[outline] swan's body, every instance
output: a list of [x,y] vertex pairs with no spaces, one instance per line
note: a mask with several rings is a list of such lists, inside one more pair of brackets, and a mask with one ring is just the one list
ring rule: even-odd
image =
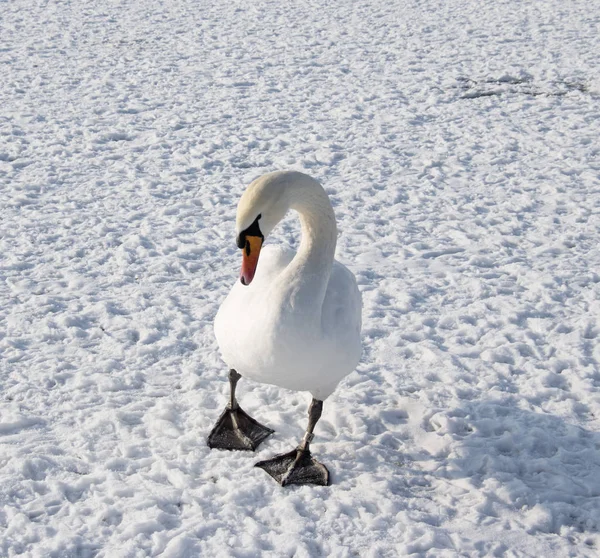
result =
[[337,262],[330,263],[329,278],[322,304],[301,292],[302,283],[315,279],[299,274],[291,277],[288,268],[296,255],[293,250],[268,245],[262,250],[255,278],[248,287],[238,281],[219,310],[215,323],[215,331],[223,357],[228,366],[235,369],[243,376],[259,382],[277,385],[291,390],[308,391],[316,398],[322,400],[329,396],[341,379],[353,371],[360,357],[360,298],[354,277],[348,269]]
[[[328,196],[318,182],[300,172],[275,172],[257,179],[247,188],[238,205],[236,223],[238,244],[243,253],[241,281],[236,283],[217,313],[214,326],[217,340],[224,360],[230,368],[231,396],[229,406],[223,413],[209,436],[208,442],[211,447],[229,449],[254,449],[273,432],[250,417],[240,408],[234,396],[239,376],[297,391],[308,391],[314,396],[309,411],[309,423],[303,442],[293,451],[257,464],[282,484],[329,484],[329,474],[326,468],[310,456],[309,445],[324,402],[344,377],[354,370],[360,358],[361,300],[354,275],[334,258],[337,234],[335,218]],[[297,252],[279,247],[261,247],[264,240],[290,208],[297,211],[301,222],[302,238]]]
[[360,358],[361,299],[354,276],[347,268],[334,259],[337,232],[332,208],[326,194],[317,182],[303,174],[294,171],[269,174],[254,182],[275,181],[276,189],[285,189],[289,196],[289,206],[299,211],[302,224],[302,240],[297,252],[275,246],[262,248],[254,280],[247,286],[237,281],[219,310],[215,322],[215,332],[224,361],[244,377],[298,391],[308,391],[317,399],[323,400],[331,394],[341,379],[353,371]]

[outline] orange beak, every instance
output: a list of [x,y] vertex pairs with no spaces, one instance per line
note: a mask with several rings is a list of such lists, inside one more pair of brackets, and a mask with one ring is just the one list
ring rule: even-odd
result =
[[244,285],[249,285],[253,280],[257,267],[259,256],[263,241],[263,237],[247,235],[245,239],[245,245],[242,249],[243,258],[242,259],[242,265],[240,277],[241,283]]

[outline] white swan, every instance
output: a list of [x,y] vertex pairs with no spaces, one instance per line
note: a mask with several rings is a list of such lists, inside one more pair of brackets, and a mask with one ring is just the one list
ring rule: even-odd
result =
[[[235,388],[239,375],[292,390],[311,392],[313,398],[309,413],[309,426],[301,445],[292,452],[258,464],[282,484],[328,483],[329,476],[326,468],[310,456],[309,445],[315,425],[321,415],[322,403],[334,390],[341,379],[353,371],[360,358],[361,299],[354,276],[346,267],[334,260],[337,232],[335,218],[329,198],[320,184],[309,176],[298,172],[284,171],[264,175],[250,184],[238,204],[236,224],[238,245],[243,251],[241,276],[218,311],[214,326],[216,337],[224,360],[230,368],[231,396],[230,403],[209,437],[209,446],[231,449],[253,449],[272,432],[255,421],[240,409],[235,399]],[[297,211],[301,222],[302,238],[297,252],[275,246],[262,247],[263,241],[290,208]]]

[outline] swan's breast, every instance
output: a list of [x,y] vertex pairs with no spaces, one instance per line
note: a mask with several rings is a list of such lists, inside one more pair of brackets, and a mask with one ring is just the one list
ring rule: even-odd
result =
[[219,310],[215,322],[215,333],[225,362],[243,375],[260,382],[269,383],[293,390],[310,391],[317,397],[326,398],[342,378],[353,371],[360,358],[361,299],[353,274],[341,264],[334,262],[322,307],[315,309],[312,305],[295,304],[290,292],[277,287],[277,278],[288,265],[295,253],[281,248],[269,248],[261,257],[255,278],[249,286],[236,284]]

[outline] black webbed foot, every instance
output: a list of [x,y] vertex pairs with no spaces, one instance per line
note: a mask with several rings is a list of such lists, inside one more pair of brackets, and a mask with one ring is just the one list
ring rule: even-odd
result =
[[271,459],[258,462],[255,466],[261,468],[283,486],[294,484],[304,485],[308,484],[328,486],[330,481],[329,471],[324,465],[312,457],[309,447],[314,436],[313,431],[321,415],[323,402],[313,398],[309,410],[309,418],[307,430],[301,443],[298,447],[290,452],[277,456]]
[[250,416],[238,406],[234,409],[226,408],[210,433],[207,442],[210,448],[234,450],[241,450],[254,451],[260,444],[263,441],[275,431],[264,426]]
[[229,372],[230,394],[230,400],[228,405],[209,434],[207,442],[210,448],[254,451],[262,441],[272,434],[274,430],[264,426],[250,416],[239,406],[235,397],[236,386],[241,376],[232,368]]
[[298,448],[289,452],[270,459],[258,462],[255,466],[263,469],[279,483],[283,486],[294,484],[302,485],[309,484],[325,486],[329,486],[329,471],[325,466],[312,457],[309,449],[304,449]]

